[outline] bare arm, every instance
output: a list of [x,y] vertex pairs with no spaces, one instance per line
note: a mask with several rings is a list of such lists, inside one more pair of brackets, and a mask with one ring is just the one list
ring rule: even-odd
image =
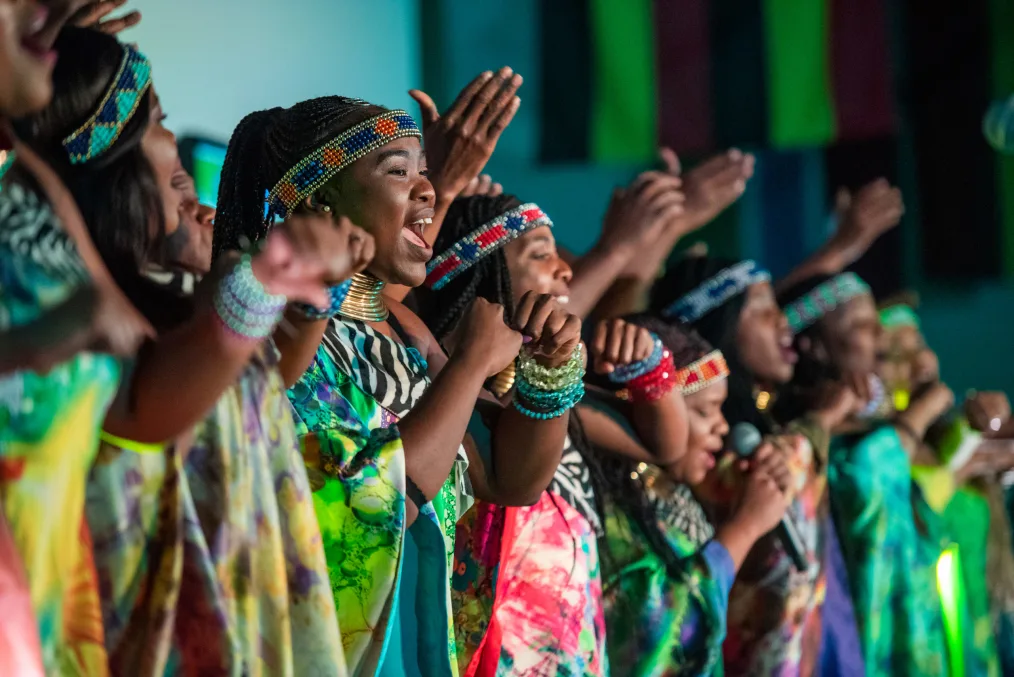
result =
[[78,289],[64,302],[30,324],[13,328],[0,333],[0,375],[19,369],[26,369],[44,373],[55,365],[65,361],[88,346],[94,337],[92,318],[97,306],[98,298],[95,288],[89,285]]
[[279,368],[286,387],[290,388],[298,382],[312,362],[328,324],[328,320],[310,320],[290,305],[286,310],[282,321],[274,334],[274,342],[280,353]]

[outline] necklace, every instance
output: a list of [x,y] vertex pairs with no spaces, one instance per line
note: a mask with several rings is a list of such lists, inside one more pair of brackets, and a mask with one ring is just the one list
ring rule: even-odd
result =
[[351,279],[351,285],[339,308],[339,314],[347,318],[367,322],[383,322],[389,317],[389,310],[385,303],[381,292],[385,286],[384,282],[366,273],[355,273]]

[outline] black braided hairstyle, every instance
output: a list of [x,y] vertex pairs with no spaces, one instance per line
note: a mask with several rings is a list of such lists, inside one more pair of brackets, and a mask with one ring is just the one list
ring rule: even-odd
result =
[[[772,416],[779,424],[785,424],[804,416],[813,406],[815,394],[821,386],[829,382],[841,380],[842,375],[840,369],[827,356],[824,328],[825,324],[823,318],[810,325],[794,336],[794,346],[799,357],[793,377],[789,383],[780,388],[779,395],[771,409]],[[829,275],[815,275],[801,281],[776,296],[779,306],[783,308],[834,277]],[[814,350],[819,345],[825,345],[824,351]]]
[[[420,316],[439,341],[443,341],[459,322],[473,301],[478,297],[503,305],[508,317],[513,316],[514,309],[513,296],[504,249],[500,247],[478,261],[437,291],[423,287],[415,290]],[[463,237],[504,213],[521,205],[521,201],[513,195],[502,195],[497,197],[475,196],[455,200],[450,207],[433,247],[435,256],[444,252]]]
[[357,99],[339,96],[328,96],[298,103],[289,108],[274,108],[249,114],[239,123],[230,140],[221,175],[213,244],[213,259],[226,251],[242,249],[246,244],[260,241],[269,231],[270,225],[266,217],[265,196],[288,171],[313,152],[348,128],[387,109]]
[[[728,382],[728,396],[722,410],[730,427],[740,422],[747,422],[755,425],[762,434],[772,433],[772,424],[768,417],[757,410],[754,392],[755,379],[753,374],[742,363],[736,341],[740,314],[746,301],[746,294],[742,292],[689,325],[706,341],[723,352],[730,371]],[[688,256],[667,271],[666,275],[655,283],[651,289],[648,314],[666,320],[661,314],[664,309],[723,270],[739,262],[729,259],[694,256]]]
[[93,243],[117,284],[136,307],[161,332],[189,318],[194,309],[190,300],[169,292],[145,278],[140,272],[144,264],[160,260],[166,230],[164,206],[154,172],[140,144],[150,124],[152,104],[151,90],[141,98],[136,110],[112,146],[100,155],[80,164],[71,163],[62,141],[93,115],[119,69],[124,56],[124,47],[115,37],[90,29],[66,27],[61,32],[54,46],[61,56],[53,72],[54,96],[49,105],[38,113],[14,122],[19,137],[45,159],[67,186],[81,212]]

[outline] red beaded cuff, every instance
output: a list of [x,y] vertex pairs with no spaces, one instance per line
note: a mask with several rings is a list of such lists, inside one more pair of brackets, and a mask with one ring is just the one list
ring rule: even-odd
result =
[[636,403],[653,402],[662,398],[678,386],[677,375],[671,352],[667,349],[663,351],[661,362],[656,368],[627,382],[625,388],[617,393],[618,397]]

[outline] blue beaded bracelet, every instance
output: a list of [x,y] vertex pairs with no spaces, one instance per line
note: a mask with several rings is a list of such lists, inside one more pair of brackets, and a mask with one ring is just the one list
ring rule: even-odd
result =
[[333,317],[338,313],[348,293],[352,283],[352,279],[350,278],[338,284],[331,286],[328,290],[330,298],[330,303],[328,308],[323,310],[307,304],[299,304],[296,306],[308,319],[318,320]]
[[250,254],[244,254],[235,268],[223,278],[215,293],[213,305],[218,317],[225,327],[238,336],[246,339],[259,340],[270,335],[280,318],[287,301],[286,296],[269,294],[253,273]]
[[512,403],[515,409],[527,417],[539,420],[548,420],[560,417],[575,406],[583,397],[585,391],[583,384],[577,384],[576,388],[572,389],[570,396],[565,399],[554,409],[545,409],[541,407],[532,408],[533,404],[521,395],[520,390],[516,392]]
[[653,340],[653,348],[652,352],[648,357],[641,360],[617,367],[613,372],[609,374],[609,379],[615,383],[625,383],[639,377],[644,375],[658,367],[662,360],[664,348],[662,341],[657,335],[652,334]]

